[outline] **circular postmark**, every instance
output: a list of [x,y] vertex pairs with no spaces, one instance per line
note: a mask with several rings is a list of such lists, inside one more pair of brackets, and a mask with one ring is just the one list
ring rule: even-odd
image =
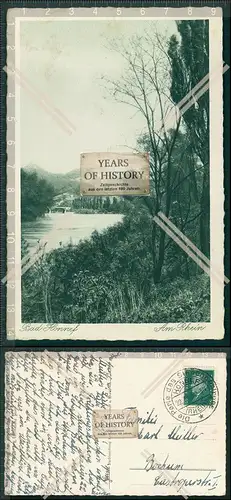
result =
[[200,422],[209,418],[216,409],[219,401],[219,393],[217,385],[214,379],[214,374],[213,370],[209,370],[196,368],[188,368],[183,370],[180,370],[171,376],[168,380],[164,388],[163,400],[166,408],[171,415],[179,421],[190,424]]

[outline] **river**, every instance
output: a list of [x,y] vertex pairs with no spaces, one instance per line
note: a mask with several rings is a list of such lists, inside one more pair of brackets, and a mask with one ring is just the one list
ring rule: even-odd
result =
[[40,243],[46,243],[46,250],[49,251],[69,243],[78,244],[80,240],[89,238],[94,230],[101,232],[102,230],[123,220],[123,214],[79,214],[67,212],[68,213],[52,213],[36,220],[32,222],[22,222],[22,234],[29,246],[30,251]]

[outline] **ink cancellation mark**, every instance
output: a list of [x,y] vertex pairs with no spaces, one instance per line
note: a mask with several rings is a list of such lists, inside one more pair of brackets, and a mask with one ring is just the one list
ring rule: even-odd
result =
[[164,388],[163,400],[166,408],[171,415],[176,419],[185,423],[196,423],[208,419],[216,409],[219,401],[219,393],[217,385],[214,379],[214,371],[212,370],[195,368],[189,368],[177,372],[169,378]]
[[106,439],[113,438],[138,438],[138,412],[136,409],[108,410],[97,409],[93,411],[92,420],[93,437],[97,439],[100,438]]

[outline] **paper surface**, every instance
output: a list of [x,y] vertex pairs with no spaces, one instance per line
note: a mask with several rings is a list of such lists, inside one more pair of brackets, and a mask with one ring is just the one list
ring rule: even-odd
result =
[[[221,496],[225,494],[226,437],[226,359],[224,354],[194,353],[135,353],[61,352],[19,352],[6,353],[5,466],[5,495],[16,495],[146,495]],[[115,436],[111,439],[94,437],[93,412],[98,412],[116,425],[123,420],[124,416],[138,415],[138,437]]]
[[[163,8],[121,8],[8,9],[7,60],[7,156],[7,259],[8,273],[4,280],[7,290],[7,339],[158,340],[221,339],[224,335],[224,286],[230,279],[224,277],[223,119],[222,80],[229,68],[223,59],[222,46],[222,9],[211,7]],[[85,192],[94,180],[94,184],[103,170],[104,184],[99,196]],[[111,171],[118,176],[142,175],[142,179],[107,178]],[[82,167],[83,175],[88,175],[83,188],[81,174],[81,154],[86,155]],[[110,191],[115,180],[125,191]],[[104,162],[96,173],[94,160]],[[138,196],[128,186],[139,187]],[[133,158],[130,168],[125,167],[129,158]],[[149,161],[149,183],[147,172],[147,157]]]

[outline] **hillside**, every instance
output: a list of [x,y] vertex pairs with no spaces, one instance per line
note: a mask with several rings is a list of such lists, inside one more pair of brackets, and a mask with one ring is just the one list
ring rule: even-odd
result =
[[36,172],[39,178],[45,179],[48,182],[53,186],[56,194],[60,194],[64,192],[69,192],[73,194],[79,194],[79,184],[80,174],[79,170],[72,170],[65,174],[57,174],[49,172],[42,168],[33,164],[31,164],[23,168],[26,172]]

